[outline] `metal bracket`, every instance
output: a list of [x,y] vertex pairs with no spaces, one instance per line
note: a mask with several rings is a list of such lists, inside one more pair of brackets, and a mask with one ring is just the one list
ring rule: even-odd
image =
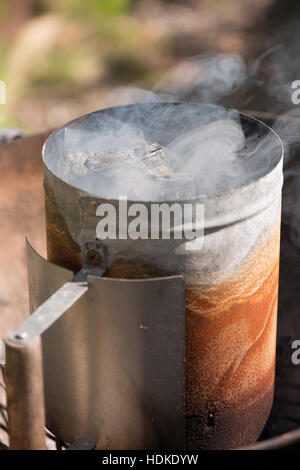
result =
[[23,322],[17,330],[9,336],[9,340],[24,343],[28,343],[35,337],[41,335],[78,301],[88,290],[88,286],[87,282],[67,282],[39,307],[36,310],[33,315]]

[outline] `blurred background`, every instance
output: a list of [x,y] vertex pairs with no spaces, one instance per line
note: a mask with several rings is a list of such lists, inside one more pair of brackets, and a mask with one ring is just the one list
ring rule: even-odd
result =
[[298,0],[242,0],[55,0],[0,0],[0,79],[5,81],[7,89],[6,105],[1,105],[0,126],[14,126],[31,133],[56,127],[77,116],[96,109],[116,104],[119,89],[128,85],[150,89],[172,67],[186,58],[206,52],[239,53],[248,64],[266,49],[275,31],[287,21],[299,16],[300,6]]

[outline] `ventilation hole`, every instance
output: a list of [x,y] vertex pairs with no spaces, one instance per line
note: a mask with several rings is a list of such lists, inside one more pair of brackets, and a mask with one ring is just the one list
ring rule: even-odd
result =
[[208,412],[207,425],[209,427],[215,426],[214,425],[214,417],[215,417],[213,412]]

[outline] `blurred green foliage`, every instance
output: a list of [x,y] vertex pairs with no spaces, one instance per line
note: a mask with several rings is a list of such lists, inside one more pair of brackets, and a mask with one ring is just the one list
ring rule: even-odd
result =
[[[11,116],[26,116],[24,109],[32,103],[33,108],[51,107],[53,102],[60,103],[66,102],[71,108],[73,103],[82,100],[92,106],[94,92],[102,96],[116,86],[126,84],[150,89],[157,80],[163,66],[161,58],[164,48],[164,39],[159,27],[140,21],[135,9],[137,0],[23,0],[21,12],[16,10],[16,1],[0,0],[0,78],[7,83],[7,103],[1,111],[6,114],[5,122],[9,122]],[[6,32],[1,35],[1,24],[6,26]],[[3,126],[3,115],[0,124]]]
[[33,5],[34,13],[39,14],[49,11],[53,11],[82,18],[86,17],[87,18],[97,20],[118,15],[129,12],[132,4],[132,0],[66,0],[62,1],[58,0],[34,0]]
[[131,5],[131,0],[91,0],[83,2],[82,0],[68,0],[67,2],[63,2],[66,6],[69,2],[69,12],[81,15],[84,14],[101,19],[106,16],[111,16],[118,15],[123,13],[128,12]]

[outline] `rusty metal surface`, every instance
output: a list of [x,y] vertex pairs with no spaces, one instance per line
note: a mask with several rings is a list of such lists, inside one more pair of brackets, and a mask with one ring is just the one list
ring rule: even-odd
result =
[[[297,442],[297,431],[300,427],[300,366],[292,363],[291,356],[294,351],[291,346],[293,340],[300,338],[300,323],[299,316],[300,294],[299,286],[300,282],[300,246],[297,240],[298,226],[298,214],[296,204],[299,198],[299,174],[297,170],[299,166],[300,147],[298,139],[290,149],[284,164],[285,178],[282,197],[283,209],[281,233],[278,316],[278,333],[276,359],[276,374],[274,403],[269,420],[261,436],[259,448],[272,449],[276,445],[281,446],[280,441],[281,436],[284,443],[292,442],[293,448],[300,447],[300,435]],[[252,111],[251,114],[260,118],[269,125],[274,125],[283,132],[292,132],[296,135],[300,135],[300,119],[296,116],[288,114],[280,116]],[[273,441],[274,435],[279,438]],[[293,206],[294,213],[290,211]]]
[[[81,439],[97,442],[97,447],[104,449],[182,449],[184,445],[184,332],[185,328],[184,305],[184,282],[180,276],[143,280],[120,280],[88,276],[89,289],[80,300],[43,334],[44,374],[47,423],[50,430],[63,440],[71,442]],[[35,283],[30,282],[31,307],[35,308],[51,294],[62,283],[66,282],[71,272],[45,261],[31,250],[29,261],[29,274],[43,271],[41,276],[35,276]]]
[[[187,288],[187,331],[186,354],[187,380],[186,384],[187,394],[187,421],[188,431],[187,436],[189,448],[195,450],[200,447],[213,448],[230,448],[255,442],[261,432],[268,417],[272,404],[273,398],[276,334],[279,249],[279,227],[275,227],[258,246],[254,247],[253,252],[233,278],[223,284],[200,289],[196,286]],[[213,423],[207,425],[209,413],[214,415]]]
[[50,132],[47,133],[23,138],[0,145],[0,207],[1,223],[0,236],[1,254],[0,277],[0,337],[4,337],[9,331],[14,329],[25,318],[28,311],[28,300],[26,266],[24,244],[25,237],[29,236],[41,253],[45,253],[45,232],[44,201],[42,179],[41,149],[44,141]]
[[41,337],[37,336],[24,345],[6,338],[6,374],[7,402],[9,429],[10,449],[15,450],[42,450],[46,449],[45,431],[45,413],[43,383],[42,354]]

